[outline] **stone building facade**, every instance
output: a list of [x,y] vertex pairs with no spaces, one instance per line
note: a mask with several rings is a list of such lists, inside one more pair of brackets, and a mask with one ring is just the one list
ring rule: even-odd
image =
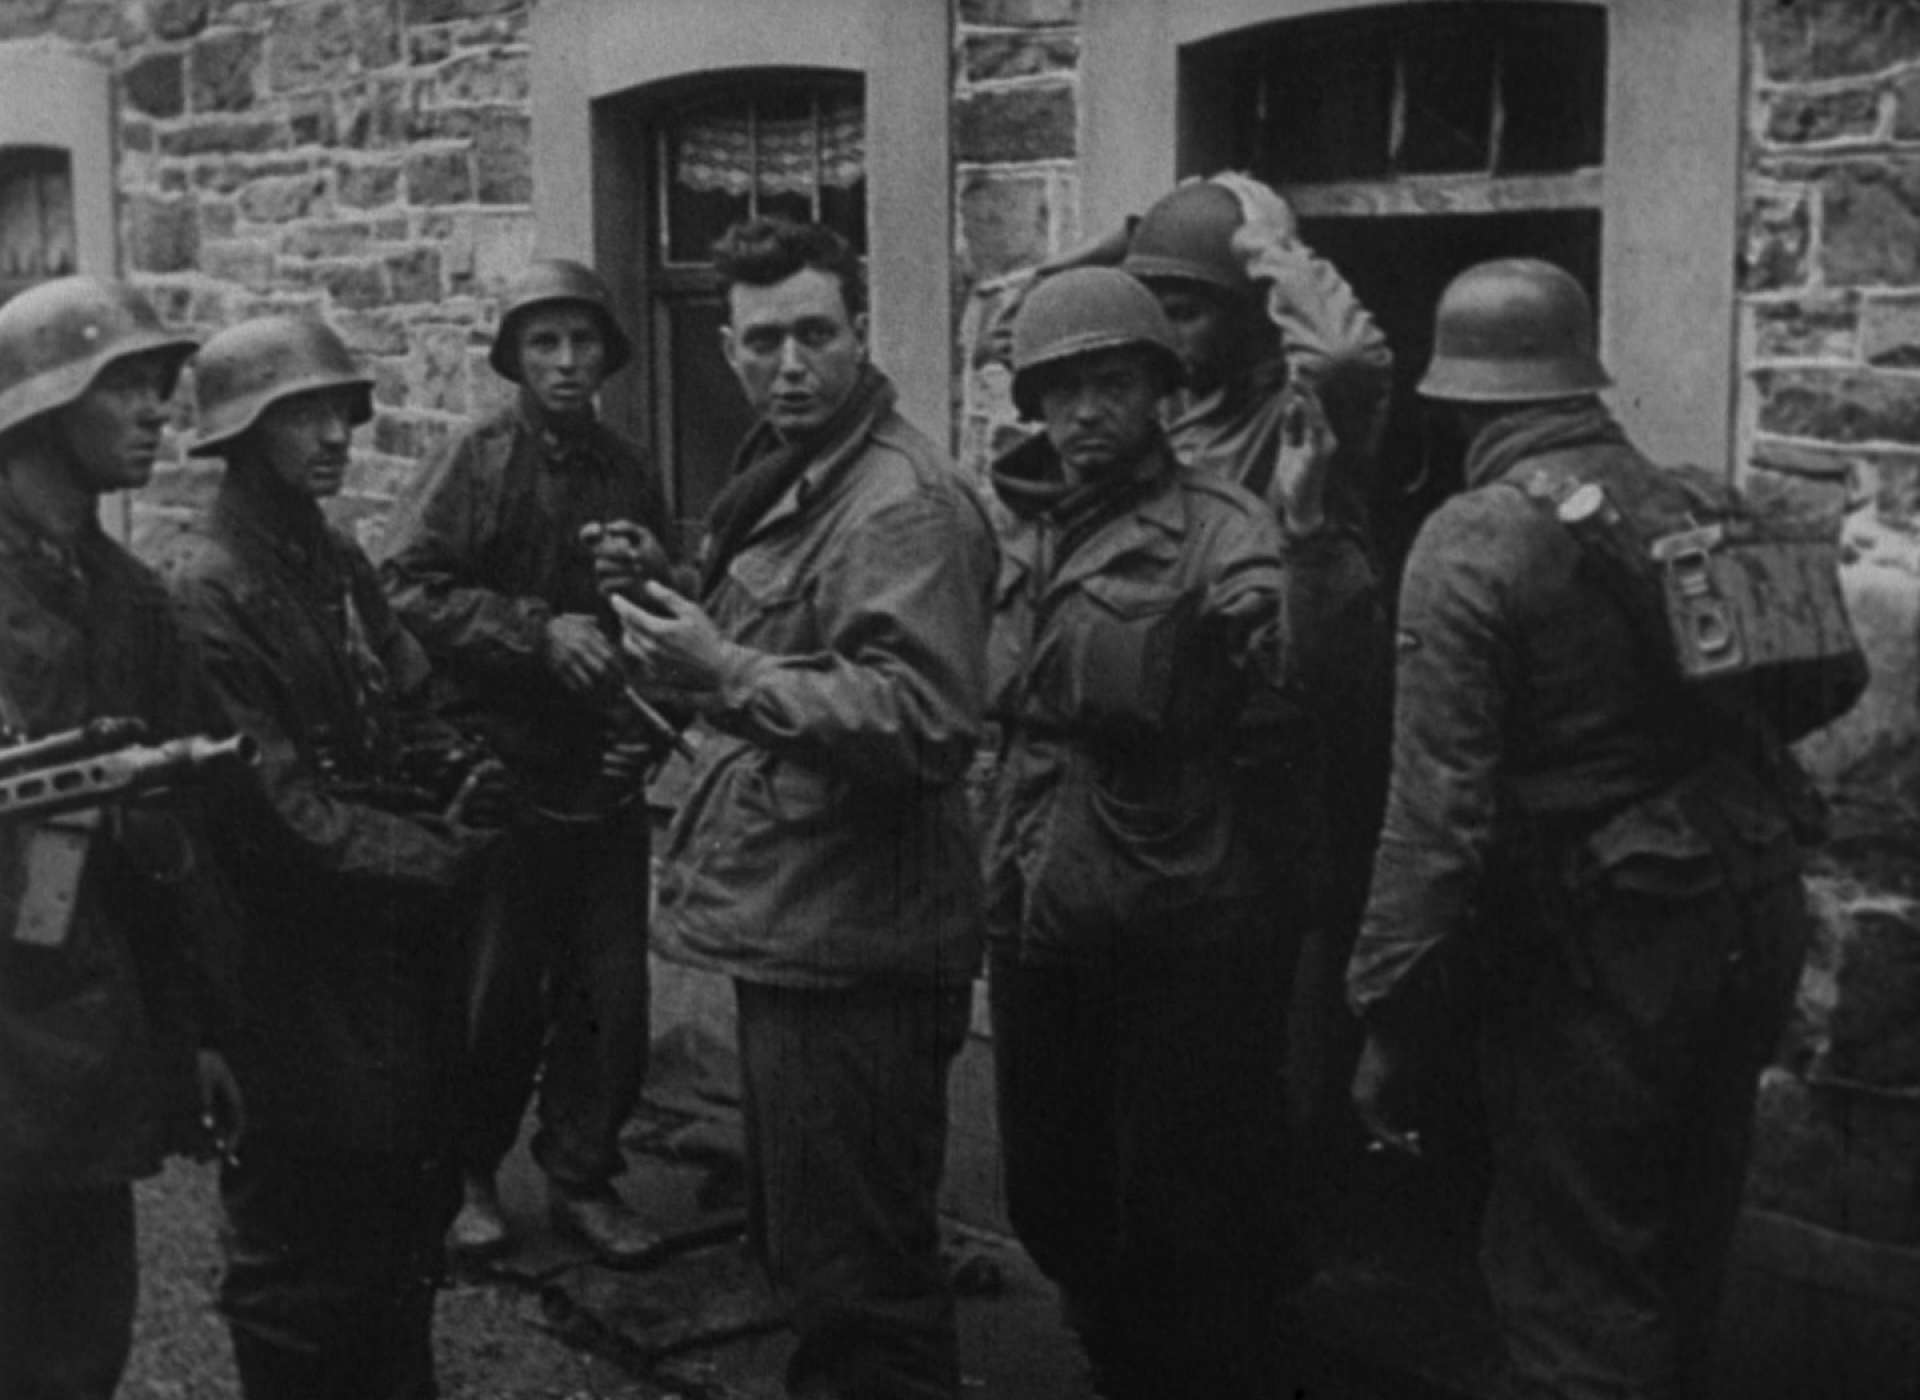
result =
[[[1208,88],[1235,81],[1227,47],[1326,41],[1336,22],[1424,23],[1445,6],[1332,0],[366,0],[0,0],[0,37],[84,51],[112,71],[120,262],[176,323],[205,332],[267,309],[314,308],[332,319],[377,378],[376,411],[338,510],[370,535],[424,453],[503,391],[484,359],[503,282],[538,249],[593,257],[635,305],[680,287],[678,268],[626,269],[632,214],[581,209],[608,181],[650,198],[643,136],[701,73],[842,68],[865,75],[868,172],[916,171],[919,185],[868,193],[881,357],[905,365],[910,400],[973,470],[1016,433],[1005,373],[981,352],[992,318],[1037,262],[1097,231],[1221,147]],[[1498,214],[1527,199],[1538,229],[1588,218],[1623,415],[1658,451],[1722,461],[1758,492],[1787,496],[1843,532],[1850,599],[1874,660],[1875,685],[1857,713],[1807,747],[1837,806],[1836,833],[1815,886],[1824,921],[1794,1040],[1768,1081],[1756,1207],[1895,1252],[1920,1250],[1920,9],[1905,0],[1594,0],[1540,11],[1595,11],[1608,29],[1607,161],[1471,190],[1448,178],[1302,188],[1302,212],[1331,219],[1370,199],[1388,216]],[[135,544],[152,549],[209,493],[208,467],[178,459],[133,509]],[[621,417],[671,451],[662,379],[643,365],[616,386]],[[1774,1233],[1765,1246],[1807,1262],[1825,1237]],[[645,80],[624,96],[618,54],[645,50]],[[1911,1254],[1888,1253],[1876,1267],[1915,1270]],[[907,248],[883,229],[932,231]],[[677,345],[662,320],[644,342]]]

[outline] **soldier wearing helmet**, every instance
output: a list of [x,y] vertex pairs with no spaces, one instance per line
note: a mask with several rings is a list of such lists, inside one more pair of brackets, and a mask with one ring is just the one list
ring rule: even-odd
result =
[[1590,550],[1561,504],[1591,487],[1622,507],[1680,489],[1633,446],[1598,396],[1611,382],[1598,358],[1587,292],[1557,266],[1517,258],[1470,267],[1447,288],[1436,311],[1434,352],[1419,392],[1456,412],[1469,438],[1465,489],[1425,521],[1407,564],[1400,605],[1392,783],[1368,907],[1347,975],[1351,1004],[1368,1029],[1353,1098],[1379,1143],[1417,1152],[1418,1076],[1471,984],[1493,1171],[1479,1254],[1514,1373],[1514,1395],[1564,1400],[1706,1394],[1712,1323],[1742,1186],[1757,1076],[1777,1039],[1796,984],[1807,932],[1790,800],[1798,770],[1777,742],[1738,743],[1689,696],[1600,551]]
[[[1251,723],[1285,703],[1291,665],[1308,649],[1305,603],[1317,593],[1312,556],[1287,564],[1272,510],[1230,479],[1180,461],[1161,426],[1157,406],[1185,374],[1178,339],[1155,298],[1133,277],[1110,267],[1064,270],[1035,287],[1012,326],[1014,400],[1044,431],[995,461],[991,476],[1002,559],[989,652],[989,715],[1000,726],[1000,759],[985,809],[989,979],[1008,1208],[1022,1243],[1054,1282],[1108,1397],[1280,1394],[1272,1310],[1293,1266],[1282,1191],[1284,1004],[1293,944],[1273,937],[1273,922],[1305,917],[1298,893],[1278,909],[1277,853],[1245,818],[1234,773]],[[1276,488],[1299,519],[1317,515],[1325,454],[1295,454],[1276,475]],[[1283,626],[1279,600],[1289,592],[1303,608]]]
[[518,390],[510,401],[453,436],[424,467],[397,510],[380,548],[380,577],[395,610],[449,679],[448,715],[485,736],[530,794],[532,809],[499,860],[465,974],[472,1015],[456,1093],[464,1201],[448,1243],[468,1258],[495,1253],[509,1243],[493,1179],[521,1126],[539,1076],[538,1124],[531,1150],[549,1180],[553,1222],[614,1264],[637,1263],[657,1238],[613,1187],[625,1164],[617,1137],[638,1101],[648,1049],[647,894],[649,825],[641,784],[653,753],[623,695],[609,606],[597,591],[591,539],[620,540],[659,577],[667,577],[672,537],[658,473],[639,447],[598,420],[595,401],[606,380],[628,363],[632,351],[601,278],[576,261],[536,260],[507,290],[488,364]]
[[[0,825],[0,1372],[9,1393],[53,1397],[109,1395],[129,1357],[137,1287],[132,1181],[156,1173],[166,1152],[206,1149],[202,1117],[229,1140],[241,1129],[240,1097],[221,1053],[234,1010],[222,970],[239,940],[181,797]],[[176,376],[195,341],[167,330],[143,295],[125,284],[79,275],[42,283],[0,306],[0,721],[8,745],[62,733],[104,718],[140,720],[154,742],[217,724],[204,703],[204,684],[157,579],[100,528],[100,498],[147,482],[162,446]]]
[[218,1291],[244,1393],[252,1400],[296,1394],[432,1394],[430,1326],[440,1240],[458,1197],[440,1099],[448,1063],[445,1004],[455,932],[471,914],[473,874],[496,833],[481,829],[484,773],[460,797],[429,790],[412,756],[457,738],[426,709],[427,658],[390,612],[367,557],[320,509],[345,483],[354,428],[370,419],[372,386],[334,330],[316,318],[271,316],[218,332],[194,360],[197,430],[189,452],[226,461],[213,505],[169,550],[168,579],[227,713],[260,747],[258,778],[215,810],[215,830],[250,926],[240,973],[248,1013],[236,1035],[235,1066],[254,1112],[248,1146],[221,1171],[226,1268]]
[[[1229,172],[1183,182],[1118,231],[1039,269],[1041,282],[1061,265],[1113,262],[1148,286],[1167,315],[1185,370],[1185,388],[1163,408],[1168,441],[1181,462],[1238,483],[1267,500],[1289,535],[1325,554],[1329,628],[1345,640],[1316,675],[1314,712],[1247,745],[1243,758],[1245,805],[1267,828],[1278,866],[1306,866],[1319,871],[1312,919],[1287,906],[1275,934],[1301,948],[1300,978],[1294,990],[1290,1086],[1308,1220],[1317,1218],[1316,1192],[1338,1193],[1353,1142],[1344,1094],[1359,1040],[1342,1004],[1340,977],[1365,898],[1372,846],[1385,796],[1392,660],[1386,591],[1368,504],[1380,485],[1377,460],[1391,385],[1392,358],[1382,332],[1335,267],[1305,243],[1290,205],[1273,189],[1243,174]],[[1290,458],[1315,453],[1329,456],[1322,520],[1293,519],[1275,487],[1276,469]],[[1323,772],[1317,780],[1303,772],[1309,753]]]

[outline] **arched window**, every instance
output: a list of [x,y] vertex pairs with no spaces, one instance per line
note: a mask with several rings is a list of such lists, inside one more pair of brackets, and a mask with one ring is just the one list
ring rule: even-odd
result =
[[646,170],[635,172],[650,215],[640,293],[651,342],[651,446],[672,474],[673,508],[682,520],[699,521],[725,480],[733,451],[753,421],[718,345],[726,314],[711,260],[711,246],[734,222],[759,215],[827,223],[864,252],[867,243],[865,133],[861,81],[845,74],[759,71],[686,85],[635,110],[638,125],[645,133]]
[[1244,168],[1283,190],[1301,217],[1304,237],[1338,266],[1386,330],[1396,355],[1396,394],[1375,502],[1383,545],[1396,560],[1423,515],[1459,482],[1427,457],[1413,388],[1429,356],[1432,309],[1448,279],[1469,265],[1497,256],[1539,256],[1568,267],[1599,298],[1607,76],[1607,12],[1583,3],[1412,4],[1378,6],[1273,22],[1189,46],[1180,53],[1180,173]]

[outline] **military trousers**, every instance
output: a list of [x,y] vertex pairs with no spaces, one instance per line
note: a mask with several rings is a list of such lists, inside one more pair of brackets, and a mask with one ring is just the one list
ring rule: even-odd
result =
[[1005,945],[991,952],[989,974],[997,1096],[1008,1207],[1014,1230],[1039,1267],[1060,1289],[1067,1320],[1080,1336],[1102,1393],[1113,1398],[1190,1395],[1252,1400],[1279,1392],[1278,1304],[1304,1265],[1292,1225],[1285,1125],[1284,1065],[1286,992],[1294,946],[1262,929],[1189,955],[1162,949],[1150,955],[1027,965]]
[[798,1343],[786,1372],[789,1394],[838,1400],[956,1400],[959,1388],[954,1302],[939,1251],[938,1197],[947,1141],[948,1074],[968,1030],[971,986],[866,985],[842,989],[789,988],[736,980],[751,1240],[774,1285],[788,1298]]
[[614,818],[575,825],[544,821],[513,834],[486,893],[464,957],[456,1045],[457,1156],[464,1171],[491,1176],[514,1143],[538,1076],[539,1096],[533,1154],[551,1181],[572,1194],[601,1192],[625,1169],[618,1136],[637,1104],[646,1073],[650,1025],[647,920],[649,833],[645,802],[637,802]]
[[130,1355],[137,1291],[134,1204],[129,1184],[68,1189],[0,1185],[0,1393],[12,1400],[111,1400]]
[[351,1152],[250,1132],[220,1180],[226,1265],[218,1292],[218,1305],[228,1323],[245,1400],[432,1400],[437,1394],[431,1340],[434,1299],[443,1271],[442,1239],[458,1204],[457,1176],[449,1159],[410,1153]]
[[1527,1400],[1698,1400],[1708,1394],[1714,1323],[1747,1166],[1758,1075],[1776,1046],[1798,981],[1809,925],[1798,875],[1788,875],[1739,891],[1720,885],[1683,897],[1608,892],[1570,928],[1544,923],[1500,931],[1503,944],[1532,941],[1542,952],[1532,973],[1488,1009],[1481,1061],[1493,1175],[1482,1231],[1481,1262],[1511,1364],[1514,1394]]

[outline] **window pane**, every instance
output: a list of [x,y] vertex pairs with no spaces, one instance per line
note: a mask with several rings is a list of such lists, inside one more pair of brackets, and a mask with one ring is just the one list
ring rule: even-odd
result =
[[769,89],[756,96],[756,172],[759,214],[805,222],[813,220],[817,153],[814,104],[808,90],[790,87]]
[[820,160],[819,220],[844,235],[863,255],[867,247],[866,224],[866,184],[864,154],[864,105],[858,92],[822,91],[819,104]]
[[712,242],[732,223],[755,214],[807,222],[818,218],[832,224],[864,250],[864,127],[861,97],[845,85],[787,82],[740,85],[731,96],[682,109],[667,121],[667,169],[663,187],[667,205],[667,262],[684,265],[707,262]]
[[751,115],[746,98],[705,103],[676,114],[666,125],[666,164],[662,186],[666,207],[666,260],[675,263],[703,263],[709,260],[711,246],[730,225],[749,216],[752,161]]
[[1572,170],[1601,165],[1604,155],[1604,115],[1606,72],[1606,17],[1604,11],[1585,6],[1557,6],[1516,13],[1501,43],[1501,86],[1505,116],[1498,169],[1503,173],[1533,173]]
[[1455,15],[1432,15],[1403,33],[1399,49],[1404,91],[1403,129],[1395,168],[1402,173],[1486,172],[1491,166],[1490,144],[1494,62],[1494,50],[1488,24],[1471,10]]
[[1321,43],[1298,50],[1279,72],[1268,72],[1267,119],[1260,124],[1261,142],[1284,182],[1312,182],[1340,178],[1364,178],[1388,172],[1392,77],[1390,54],[1382,45]]

